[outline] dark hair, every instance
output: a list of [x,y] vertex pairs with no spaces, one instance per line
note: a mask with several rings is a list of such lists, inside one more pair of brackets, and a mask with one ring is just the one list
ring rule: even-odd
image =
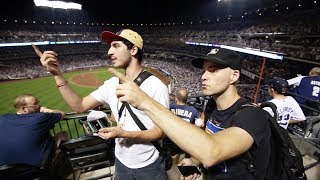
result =
[[[132,49],[134,45],[134,44],[129,41],[125,39],[120,40],[124,42],[123,43],[127,46],[128,49]],[[137,53],[138,57],[138,61],[141,63],[142,62],[143,54],[143,50],[138,48],[138,52]]]

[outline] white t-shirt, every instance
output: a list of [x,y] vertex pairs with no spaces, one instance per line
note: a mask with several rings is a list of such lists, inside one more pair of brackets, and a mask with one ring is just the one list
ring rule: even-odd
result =
[[[116,158],[127,167],[132,168],[141,168],[149,165],[156,161],[159,156],[159,153],[152,143],[147,141],[143,141],[131,139],[121,138],[116,138],[115,153]],[[109,104],[111,110],[119,126],[121,124],[123,129],[126,131],[140,131],[140,129],[131,116],[128,110],[124,108],[122,115],[120,119],[118,113],[122,105],[122,103],[117,99],[115,87],[119,84],[119,79],[115,77],[112,77],[96,90],[90,94],[94,98],[98,101],[103,104]],[[169,108],[169,95],[167,86],[164,83],[154,76],[150,76],[139,86],[143,91],[155,100],[167,108]],[[131,106],[131,109],[147,129],[152,129],[155,125],[153,121],[142,111],[138,110]]]
[[[289,120],[293,120],[304,121],[306,118],[302,110],[299,105],[294,98],[290,96],[286,96],[286,98],[281,100],[277,99],[273,99],[269,101],[273,103],[277,106],[277,111],[279,115],[279,117],[278,121],[279,125],[286,129],[287,129],[289,122]],[[267,111],[273,116],[274,114],[271,109],[272,108],[263,108]]]

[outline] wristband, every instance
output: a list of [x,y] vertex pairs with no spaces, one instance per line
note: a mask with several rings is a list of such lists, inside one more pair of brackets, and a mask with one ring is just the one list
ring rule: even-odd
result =
[[57,85],[58,89],[59,88],[69,83],[66,81],[62,82],[62,83]]

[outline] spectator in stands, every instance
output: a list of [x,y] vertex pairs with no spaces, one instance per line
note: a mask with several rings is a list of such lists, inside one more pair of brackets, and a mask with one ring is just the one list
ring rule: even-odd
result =
[[[302,121],[306,120],[306,118],[302,110],[299,105],[293,97],[289,96],[285,96],[285,94],[288,88],[288,82],[284,79],[279,77],[275,77],[269,81],[268,84],[268,92],[269,94],[273,99],[269,101],[273,103],[277,106],[277,109],[279,117],[278,121],[279,125],[285,129],[287,129],[289,123],[298,123]],[[269,108],[264,108],[270,113],[273,117],[273,111]]]
[[[202,163],[208,170],[208,179],[233,179],[240,177],[247,180],[254,179],[264,179],[268,162],[270,155],[270,142],[269,144],[270,131],[267,120],[262,109],[251,107],[238,111],[241,106],[249,102],[237,94],[236,83],[240,77],[241,63],[241,58],[233,51],[225,49],[213,49],[205,57],[197,58],[192,61],[193,66],[204,69],[201,79],[202,83],[202,91],[205,96],[212,96],[215,102],[215,107],[212,107],[213,111],[206,125],[206,131],[203,130],[185,121],[183,121],[161,105],[150,98],[125,76],[113,69],[108,70],[120,78],[123,83],[117,86],[117,94],[120,101],[124,101],[145,112],[165,133],[171,140],[192,157],[182,160],[179,165],[198,165]],[[245,161],[247,152],[252,148],[255,149],[253,152],[255,159],[255,175],[249,169]],[[198,178],[191,175],[188,179],[193,178]]]
[[[170,108],[171,112],[187,122],[192,123],[190,124],[195,124],[195,119],[199,117],[198,112],[194,107],[188,105],[187,103],[188,97],[188,93],[187,89],[179,89],[176,93],[175,98],[175,102],[170,104]],[[170,149],[171,154],[173,159],[174,164],[178,164],[178,161],[182,152],[182,150],[167,137],[163,139],[163,143],[164,147]],[[186,157],[189,157],[188,153],[187,155],[186,153]]]
[[[60,92],[64,99],[72,109],[77,112],[84,112],[94,108],[101,104],[109,104],[118,126],[104,128],[100,129],[100,136],[104,138],[116,138],[115,154],[116,158],[115,163],[115,180],[130,179],[155,179],[159,180],[168,179],[163,159],[155,147],[150,141],[160,140],[165,136],[160,128],[154,124],[152,120],[142,111],[132,108],[132,110],[148,130],[141,131],[125,107],[120,116],[119,112],[123,103],[119,101],[116,92],[116,87],[120,82],[118,78],[114,77],[108,80],[96,90],[89,95],[83,98],[79,97],[67,82],[61,72],[57,58],[57,54],[52,51],[45,51],[43,54],[38,52],[41,62],[54,77],[55,81]],[[143,53],[143,39],[138,33],[129,29],[123,29],[115,34],[108,31],[102,32],[102,40],[106,41],[111,46],[108,51],[112,64],[116,68],[120,68],[125,70],[126,77],[133,82],[144,70],[141,64]],[[167,86],[160,80],[154,76],[150,76],[139,86],[143,91],[165,107],[169,108],[169,95]]]
[[53,138],[49,131],[55,126],[53,125],[65,117],[65,113],[59,110],[54,110],[43,107],[39,104],[39,100],[34,96],[30,94],[25,94],[17,97],[14,102],[14,106],[16,110],[16,114],[5,114],[0,117],[0,165],[21,164],[19,163],[27,164],[39,167],[50,167],[50,162],[54,160],[57,154],[56,150],[62,140],[68,140],[68,135],[64,131],[57,133]]
[[315,109],[319,111],[319,112],[313,112],[315,111],[309,109],[309,108],[302,107],[304,111],[307,116],[317,115],[320,111],[320,67],[315,67],[310,70],[309,75],[310,76],[298,76],[298,77],[287,80],[289,85],[290,86],[294,86],[294,92],[299,96],[294,96],[294,97],[300,105],[301,104],[302,104]]

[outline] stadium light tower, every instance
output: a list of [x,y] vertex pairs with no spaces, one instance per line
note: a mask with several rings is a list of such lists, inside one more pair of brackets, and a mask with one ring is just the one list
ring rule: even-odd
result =
[[70,2],[56,1],[40,0],[34,0],[35,5],[38,7],[46,7],[62,9],[73,9],[80,10],[82,9],[82,5],[77,3]]

